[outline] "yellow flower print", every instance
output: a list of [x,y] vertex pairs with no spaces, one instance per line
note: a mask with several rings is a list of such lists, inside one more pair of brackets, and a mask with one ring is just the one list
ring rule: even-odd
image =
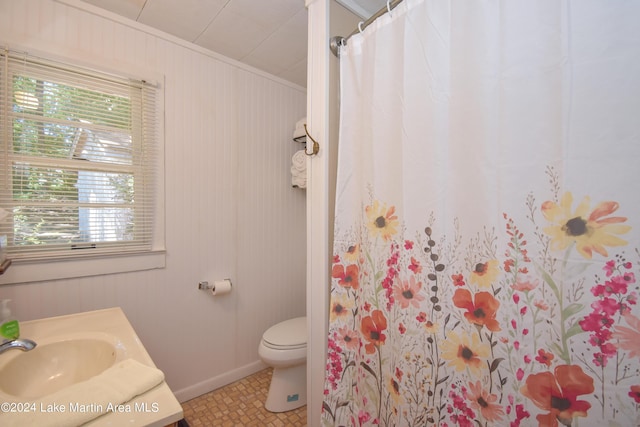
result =
[[400,386],[398,382],[393,376],[389,376],[386,383],[386,387],[390,397],[391,397],[395,406],[397,407],[403,404],[404,400],[400,392]]
[[358,261],[360,254],[360,245],[358,244],[354,244],[349,246],[344,255],[344,258],[352,263],[356,263]]
[[425,329],[426,329],[427,333],[434,334],[438,331],[439,327],[439,324],[431,321],[426,321],[424,325]]
[[388,210],[386,205],[380,206],[379,201],[374,201],[373,206],[367,206],[365,210],[367,217],[367,225],[371,233],[375,237],[381,236],[386,241],[390,239],[397,231],[398,221],[397,216],[394,215],[395,211],[395,207],[391,206]]
[[619,203],[611,201],[600,202],[589,214],[590,198],[585,196],[572,214],[571,209],[574,200],[571,192],[566,192],[558,204],[552,201],[547,201],[542,204],[542,212],[546,220],[554,224],[544,228],[544,232],[551,237],[551,246],[553,250],[564,250],[575,242],[577,251],[585,258],[591,259],[594,251],[603,256],[609,256],[605,246],[613,247],[627,245],[626,241],[616,236],[631,231],[631,226],[620,224],[626,221],[627,217],[615,217],[609,216],[619,208]]
[[471,273],[469,277],[470,283],[475,284],[481,288],[489,288],[496,280],[500,272],[499,268],[499,264],[498,260],[495,259],[484,262],[477,263],[474,269]]
[[450,332],[446,340],[442,341],[443,358],[449,361],[448,365],[453,367],[459,372],[463,371],[465,368],[469,368],[470,372],[475,376],[480,377],[482,368],[486,366],[486,359],[490,353],[490,349],[488,345],[480,342],[478,334],[464,335],[459,335],[455,332]]
[[353,301],[349,299],[345,292],[337,296],[332,296],[330,315],[330,321],[333,322],[337,319],[342,319],[346,317],[350,314],[353,307]]

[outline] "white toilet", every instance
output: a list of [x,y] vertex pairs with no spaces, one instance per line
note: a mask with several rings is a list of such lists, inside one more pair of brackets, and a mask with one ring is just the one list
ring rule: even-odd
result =
[[283,412],[295,409],[306,404],[307,399],[306,386],[306,369],[307,347],[306,317],[299,317],[278,323],[265,331],[259,346],[259,355],[264,363],[274,368],[265,407],[269,412]]

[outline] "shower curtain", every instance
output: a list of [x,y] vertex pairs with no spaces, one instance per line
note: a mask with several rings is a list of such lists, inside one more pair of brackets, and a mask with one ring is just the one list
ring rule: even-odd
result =
[[326,426],[640,426],[640,310],[638,303],[640,244],[640,1],[479,1],[407,0],[352,38],[341,50],[341,116],[328,346],[322,424]]

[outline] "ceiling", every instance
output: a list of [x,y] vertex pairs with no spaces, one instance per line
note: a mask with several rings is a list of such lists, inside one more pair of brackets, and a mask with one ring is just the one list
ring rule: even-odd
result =
[[[307,60],[307,11],[304,0],[84,0],[85,2],[165,32],[184,40],[252,66],[306,88]],[[336,0],[341,4],[364,19],[372,15],[386,4],[386,0]]]

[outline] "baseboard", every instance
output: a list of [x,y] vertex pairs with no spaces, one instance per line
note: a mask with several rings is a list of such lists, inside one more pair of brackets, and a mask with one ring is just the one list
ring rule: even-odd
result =
[[268,366],[261,361],[257,361],[252,363],[225,373],[221,375],[207,379],[191,386],[175,391],[174,394],[178,401],[182,403],[224,386],[232,383],[266,368]]

